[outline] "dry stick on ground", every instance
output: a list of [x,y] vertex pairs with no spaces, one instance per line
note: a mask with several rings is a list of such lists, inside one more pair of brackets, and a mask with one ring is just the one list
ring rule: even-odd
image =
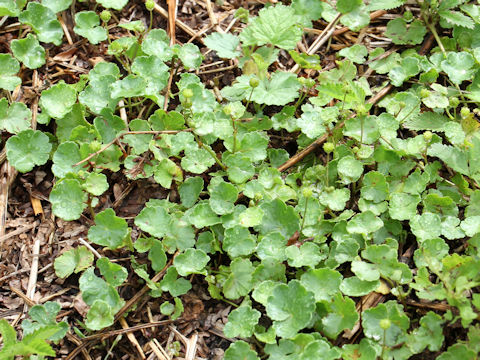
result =
[[[335,30],[335,27],[341,16],[339,12],[335,18],[331,21],[318,37],[316,38],[307,51],[307,55],[312,55],[331,37]],[[300,67],[297,63],[290,71],[291,72],[296,73],[300,71]]]
[[[32,252],[32,261],[30,270],[30,274],[27,289],[27,295],[32,301],[34,297],[37,281],[39,262],[40,246],[41,242],[46,243],[46,239],[52,234],[54,229],[54,223],[48,220],[40,224],[36,235],[34,241]],[[27,310],[27,306],[25,306],[24,311],[25,313]]]
[[175,24],[177,16],[177,0],[167,0],[168,14],[168,33],[170,37],[170,46],[174,46],[176,39]]
[[[177,18],[175,21],[176,26],[177,26],[185,32],[192,37],[196,35],[195,31],[186,24]],[[168,19],[168,12],[160,6],[159,5],[155,3],[154,10],[164,17],[164,18]],[[197,40],[203,43],[203,39],[200,38]]]
[[128,330],[126,334],[128,339],[137,350],[142,360],[146,359],[146,357],[143,351],[143,350],[135,336],[133,331],[130,329],[128,324],[125,319],[123,317],[119,319],[119,321],[123,329]]

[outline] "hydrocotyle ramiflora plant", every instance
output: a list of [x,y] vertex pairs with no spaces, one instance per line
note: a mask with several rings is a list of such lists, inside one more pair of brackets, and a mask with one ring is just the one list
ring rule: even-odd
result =
[[[75,84],[59,81],[41,93],[36,131],[30,128],[31,111],[23,104],[5,99],[0,100],[0,128],[11,134],[5,145],[8,161],[22,173],[47,164],[57,179],[49,197],[54,215],[70,222],[87,215],[94,223],[87,232],[90,244],[132,255],[131,269],[148,285],[152,297],[163,298],[162,313],[176,320],[183,311],[181,296],[191,290],[191,275],[200,274],[212,298],[234,305],[224,329],[225,336],[238,339],[225,351],[225,359],[381,359],[407,359],[416,354],[435,353],[438,359],[474,358],[480,349],[478,337],[480,242],[480,138],[476,107],[479,99],[478,5],[464,1],[419,1],[414,13],[403,0],[370,1],[338,0],[334,6],[327,2],[295,0],[289,6],[278,4],[266,7],[250,18],[247,10],[236,13],[247,25],[235,33],[210,33],[203,42],[220,58],[236,60],[239,77],[219,91],[211,91],[196,73],[205,57],[195,44],[173,45],[163,29],[149,29],[137,22],[121,25],[127,35],[107,43],[112,62],[99,62]],[[125,303],[117,291],[127,280],[128,268],[101,256],[96,261],[88,248],[81,246],[62,253],[55,261],[55,271],[61,279],[78,272],[81,296],[89,308],[84,324],[87,330],[99,330],[112,325]],[[62,34],[56,31],[55,12],[63,10],[35,2],[11,2],[8,12],[33,29],[25,38],[12,41],[11,53],[0,56],[0,83],[7,92],[18,86],[18,62],[31,69],[44,65],[45,57],[40,42],[60,43]],[[317,54],[301,51],[296,45],[318,19],[359,32],[369,24],[372,12],[401,8],[400,15],[388,21],[384,35],[397,47],[388,50],[359,43],[339,50],[334,67],[323,68],[324,62]],[[131,223],[120,217],[99,198],[110,190],[109,174],[121,173],[132,182],[147,178],[171,192],[165,199],[150,199]],[[94,44],[108,40],[109,13],[77,12],[75,32]],[[464,334],[453,342],[444,336],[451,326],[462,326]],[[125,1],[97,1],[106,8],[121,9]],[[37,24],[36,13],[52,22]],[[346,341],[362,331],[359,342]],[[431,35],[435,43],[430,50],[426,38]],[[287,70],[284,58],[293,60]],[[136,257],[150,260],[141,265]]]

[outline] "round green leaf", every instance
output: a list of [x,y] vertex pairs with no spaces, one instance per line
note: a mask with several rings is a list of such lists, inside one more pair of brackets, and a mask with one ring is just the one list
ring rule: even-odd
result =
[[306,289],[314,294],[316,301],[329,301],[333,296],[340,291],[339,287],[342,281],[342,275],[337,271],[331,269],[325,268],[321,268],[319,269],[310,269],[302,275],[300,280],[302,284]]
[[179,187],[179,192],[182,205],[188,208],[192,207],[198,199],[198,197],[204,186],[204,180],[200,177],[188,177]]
[[197,69],[201,64],[203,60],[203,57],[198,47],[191,43],[186,43],[179,49],[178,55],[184,66],[187,70],[192,69]]
[[287,205],[279,199],[275,199],[269,202],[263,202],[260,206],[264,213],[262,222],[258,227],[258,231],[262,234],[266,234],[270,232],[277,231],[281,233],[287,239],[291,237],[299,228],[299,218],[293,207]]
[[328,304],[328,314],[321,320],[323,332],[330,338],[335,339],[343,331],[347,329],[352,329],[359,319],[359,316],[356,310],[356,306],[354,301],[348,297],[344,297],[338,292],[334,297],[332,302]]
[[114,315],[110,306],[108,303],[102,300],[95,300],[88,312],[86,317],[85,324],[89,329],[94,330],[100,330],[109,326],[113,324],[114,320]]
[[91,227],[88,232],[88,236],[89,240],[96,244],[103,246],[106,246],[112,249],[116,249],[123,246],[125,239],[128,234],[128,226],[125,220],[116,216],[114,209],[109,208],[95,215],[95,225]]
[[21,172],[27,172],[32,170],[35,165],[42,165],[46,163],[49,157],[52,145],[50,144],[48,136],[40,131],[28,129],[18,133],[18,134],[9,138],[6,143],[6,156],[11,165]]
[[112,262],[106,257],[101,257],[103,258],[98,259],[96,264],[99,269],[101,273],[109,284],[115,287],[120,285],[128,278],[128,273],[127,269],[120,265]]
[[79,147],[75,142],[71,141],[67,141],[60,144],[55,152],[53,156],[53,160],[52,171],[55,176],[59,178],[64,177],[67,173],[71,172],[75,173],[81,168],[72,166],[82,160],[80,153]]
[[337,166],[337,170],[344,184],[349,184],[358,180],[363,172],[363,164],[352,156],[348,155],[341,158],[338,162]]
[[291,338],[295,336],[297,332],[309,325],[315,309],[315,300],[313,294],[305,289],[303,285],[297,280],[292,280],[287,284],[277,284],[268,300],[266,307],[267,314],[273,321],[273,325],[277,335],[283,338]]
[[75,23],[74,32],[88,39],[91,44],[96,44],[107,39],[107,32],[105,28],[100,26],[100,19],[98,15],[93,11],[82,11],[75,14]]
[[168,61],[173,57],[173,53],[170,47],[170,40],[165,30],[161,29],[152,29],[147,35],[144,39],[141,46],[143,52],[149,55],[154,55],[159,57],[164,62]]
[[167,269],[167,271],[159,284],[162,291],[168,291],[173,297],[177,297],[181,295],[186,294],[192,287],[191,283],[186,279],[182,278],[178,278],[178,273],[175,267],[172,266]]
[[58,83],[47,90],[42,91],[40,101],[40,105],[43,110],[47,112],[50,117],[57,119],[62,118],[70,112],[77,99],[77,95],[75,89],[68,85],[62,80]]
[[[189,148],[185,149],[185,156],[182,158],[181,163],[182,168],[187,171],[196,174],[200,174],[204,172],[215,163],[215,159],[212,156],[207,150],[203,148]],[[208,146],[207,144],[202,146]]]
[[155,271],[159,271],[163,269],[165,267],[167,259],[162,242],[158,240],[154,239],[153,242],[152,246],[149,251],[148,258],[151,262],[152,269]]
[[232,338],[238,336],[244,338],[250,337],[252,335],[260,317],[260,312],[252,308],[248,305],[243,305],[238,308],[234,310],[230,313],[228,317],[228,321],[224,328],[224,334],[228,337]]
[[145,95],[146,88],[147,84],[146,80],[142,77],[130,74],[124,78],[115,82],[110,85],[112,98],[120,98],[124,97],[126,98],[140,96]]
[[216,51],[219,57],[223,58],[232,59],[240,55],[240,53],[237,49],[240,43],[238,37],[232,34],[228,33],[221,33],[215,32],[205,37],[204,40],[205,45],[211,49]]
[[57,13],[65,10],[69,8],[72,3],[72,0],[41,0],[41,4],[49,8],[53,13]]
[[8,107],[8,101],[5,97],[0,100],[0,129],[3,129],[10,133],[15,134],[19,133],[19,132],[30,128],[32,115],[30,111],[25,104],[17,102],[12,103],[12,105]]
[[55,272],[58,277],[63,278],[70,276],[73,272],[77,273],[84,270],[92,265],[94,258],[93,253],[84,246],[83,245],[76,248],[69,250],[65,252],[61,255],[55,258],[54,265]]
[[246,227],[236,226],[225,230],[225,236],[222,245],[223,249],[227,252],[232,259],[241,256],[248,255],[254,252],[256,246],[256,242],[255,238]]
[[247,360],[258,360],[260,359],[257,355],[255,351],[250,348],[249,344],[243,341],[237,341],[232,343],[229,347],[225,352],[224,360],[240,360],[238,359]]
[[22,39],[18,39],[12,40],[11,45],[11,49],[14,56],[25,65],[28,69],[35,69],[40,67],[45,64],[45,50],[39,43],[35,36],[29,33],[26,38]]
[[157,206],[152,207],[146,207],[136,216],[135,221],[135,225],[144,231],[149,233],[157,238],[161,238],[165,236],[171,219],[164,207]]
[[52,210],[55,215],[67,221],[75,220],[79,218],[87,205],[85,202],[87,200],[87,196],[85,192],[83,192],[81,185],[76,179],[66,179],[56,184],[50,194],[49,199],[52,205]]
[[356,215],[348,222],[347,227],[347,231],[352,234],[358,234],[367,235],[376,231],[382,228],[384,224],[382,220],[378,217],[374,215],[371,211],[366,211]]
[[31,26],[37,34],[40,41],[48,43],[51,42],[58,46],[62,44],[63,32],[60,22],[56,18],[55,13],[47,7],[37,2],[29,1],[26,10],[22,11],[18,17],[20,22]]
[[245,296],[252,290],[253,284],[253,276],[254,268],[250,260],[241,258],[236,258],[231,262],[230,267],[231,272],[223,286],[223,291],[226,298],[233,300],[237,299],[240,297]]
[[234,204],[238,197],[238,192],[237,188],[233,185],[224,181],[221,181],[213,186],[209,186],[209,191],[210,195],[209,202],[210,206],[215,213],[219,215],[224,215],[233,212],[234,208]]
[[[406,337],[406,332],[409,327],[409,319],[404,313],[400,304],[395,301],[389,301],[374,308],[365,310],[362,314],[362,325],[366,336],[377,341],[384,341],[386,346],[394,346],[405,341]],[[384,330],[380,325],[381,320],[390,320],[390,327]]]
[[174,261],[174,265],[177,270],[179,275],[184,276],[195,273],[202,274],[206,273],[204,269],[206,265],[210,259],[208,255],[204,251],[196,249],[190,248],[184,252],[175,257]]

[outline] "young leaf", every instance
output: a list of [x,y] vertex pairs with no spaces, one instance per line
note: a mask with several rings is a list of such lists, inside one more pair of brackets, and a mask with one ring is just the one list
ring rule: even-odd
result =
[[105,328],[113,324],[114,320],[114,315],[111,308],[107,302],[100,300],[95,300],[88,312],[86,316],[85,324],[89,329],[94,330],[100,330]]
[[89,240],[96,244],[108,247],[112,249],[116,249],[123,246],[125,239],[128,235],[128,226],[125,220],[116,216],[114,209],[109,208],[95,215],[95,225],[91,227],[88,232],[88,236]]
[[93,254],[83,245],[67,251],[55,259],[54,263],[54,267],[56,275],[61,278],[65,278],[71,275],[73,272],[78,273],[84,270],[92,265],[94,258]]
[[11,165],[21,172],[27,172],[32,170],[35,165],[42,165],[46,163],[49,157],[52,146],[47,135],[42,132],[37,130],[28,129],[20,132],[16,135],[9,138],[6,143],[6,156]]
[[168,61],[172,58],[173,54],[169,44],[170,40],[165,30],[161,29],[152,29],[147,35],[144,39],[142,43],[141,48],[144,53],[148,55],[154,55],[159,57],[164,62]]
[[[394,346],[404,341],[406,337],[406,331],[409,327],[409,319],[404,313],[400,305],[395,301],[389,301],[383,304],[380,304],[373,308],[364,311],[362,315],[362,325],[366,336],[375,340],[383,339],[386,346]],[[386,328],[381,326],[382,320],[390,326]]]
[[260,206],[264,213],[263,219],[262,223],[258,227],[258,231],[264,235],[270,232],[277,231],[281,233],[287,239],[291,237],[299,228],[299,218],[293,207],[287,205],[279,199],[276,199],[269,202],[263,202]]
[[72,108],[76,101],[77,97],[76,91],[62,80],[58,83],[47,90],[42,91],[40,101],[40,105],[44,111],[48,112],[48,115],[55,119],[62,118],[73,109]]
[[243,46],[262,45],[271,44],[280,48],[288,50],[294,49],[296,45],[300,40],[302,35],[302,30],[297,24],[295,13],[294,9],[283,5],[278,5],[273,7],[265,8],[259,11],[258,17],[254,18],[245,29],[241,32],[240,36]]
[[441,66],[442,70],[446,72],[450,79],[454,84],[460,84],[466,80],[470,80],[475,72],[473,68],[475,61],[474,57],[470,53],[466,52],[451,52],[447,54],[446,59],[441,62]]
[[223,330],[226,336],[232,338],[238,336],[244,338],[250,337],[252,335],[260,317],[260,312],[254,309],[248,305],[242,305],[236,309],[231,312],[228,317],[228,321]]
[[416,45],[421,43],[426,33],[426,28],[420,20],[414,20],[408,27],[406,21],[403,17],[399,17],[388,22],[387,26],[387,30],[385,35],[391,38],[393,42],[398,45]]
[[96,44],[107,39],[107,32],[105,28],[100,25],[100,19],[98,15],[93,11],[82,11],[75,14],[75,23],[74,32],[88,39],[91,44]]
[[175,267],[172,266],[167,269],[167,271],[159,284],[160,288],[164,291],[168,291],[172,297],[177,297],[187,293],[192,287],[191,283],[186,279],[182,278],[178,278],[178,273]]
[[29,1],[26,9],[19,14],[18,18],[21,23],[30,25],[38,36],[39,40],[47,43],[51,42],[58,46],[62,44],[63,32],[60,22],[56,18],[55,13],[47,7],[37,2]]
[[56,184],[50,194],[49,199],[52,205],[52,210],[55,215],[67,221],[79,219],[84,209],[88,206],[85,202],[87,200],[87,196],[85,192],[83,192],[80,182],[74,179],[65,179]]
[[239,57],[240,53],[237,49],[240,43],[240,41],[237,36],[229,33],[223,33],[215,32],[205,37],[204,40],[205,45],[211,49],[216,51],[219,57],[229,59],[233,59]]
[[204,186],[204,180],[200,177],[188,177],[179,187],[179,192],[182,205],[188,208],[192,207],[198,199],[198,197]]
[[45,50],[39,43],[35,36],[29,33],[26,38],[22,39],[18,39],[12,40],[11,45],[12,52],[15,57],[24,64],[27,68],[31,69],[35,69],[40,67],[45,64]]
[[253,351],[247,342],[241,341],[233,342],[225,352],[224,360],[236,360],[240,359],[245,360],[259,360],[259,358],[254,350]]
[[266,307],[267,314],[273,321],[273,325],[277,335],[283,338],[291,338],[299,331],[308,326],[312,318],[315,308],[315,300],[313,294],[305,289],[301,283],[297,280],[292,280],[287,284],[278,284],[273,290],[272,294],[268,299]]
[[195,273],[202,274],[206,273],[205,267],[210,259],[208,255],[204,251],[196,249],[190,248],[185,251],[185,252],[178,255],[174,260],[174,265],[177,270],[179,275],[184,276]]
[[203,57],[198,47],[191,43],[187,43],[182,46],[178,52],[178,56],[181,61],[183,65],[187,70],[192,69],[197,69],[201,64],[203,60]]
[[12,103],[12,105],[8,107],[8,101],[5,97],[0,100],[0,129],[3,129],[10,133],[15,134],[19,133],[20,131],[27,130],[31,125],[31,121],[32,115],[30,111],[25,104],[17,102]]

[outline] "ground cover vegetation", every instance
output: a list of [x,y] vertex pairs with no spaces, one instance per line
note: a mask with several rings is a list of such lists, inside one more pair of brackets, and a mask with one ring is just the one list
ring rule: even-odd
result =
[[[18,27],[4,42],[0,56],[0,126],[5,156],[1,161],[26,176],[40,169],[51,179],[44,210],[63,223],[83,226],[68,248],[55,247],[52,281],[73,287],[68,296],[83,304],[83,314],[76,309],[64,316],[59,302],[30,303],[29,315],[15,328],[4,318],[0,322],[3,343],[0,360],[22,355],[37,359],[60,355],[56,351],[66,347],[70,357],[95,355],[121,357],[120,352],[141,359],[152,340],[141,329],[112,330],[137,317],[147,303],[157,304],[154,320],[146,323],[158,339],[168,326],[187,322],[186,296],[204,295],[199,301],[224,306],[226,322],[223,333],[224,360],[253,359],[476,359],[480,350],[480,139],[477,105],[480,99],[480,7],[477,2],[457,0],[339,0],[335,1],[303,0],[270,4],[230,4],[228,29],[217,22],[227,4],[204,1],[212,25],[189,41],[177,41],[182,29],[152,26],[162,4],[121,0],[57,1],[2,0],[0,4],[2,23]],[[37,74],[50,70],[51,53],[62,57],[73,47],[59,53],[67,34],[83,46],[98,49],[100,55],[82,72],[61,72],[40,81]],[[120,216],[119,208],[133,186],[160,189],[162,196],[153,196],[132,216]],[[164,357],[196,358],[188,342],[170,342]],[[28,93],[21,88],[41,83],[40,87]],[[123,197],[114,187],[127,184]]]

